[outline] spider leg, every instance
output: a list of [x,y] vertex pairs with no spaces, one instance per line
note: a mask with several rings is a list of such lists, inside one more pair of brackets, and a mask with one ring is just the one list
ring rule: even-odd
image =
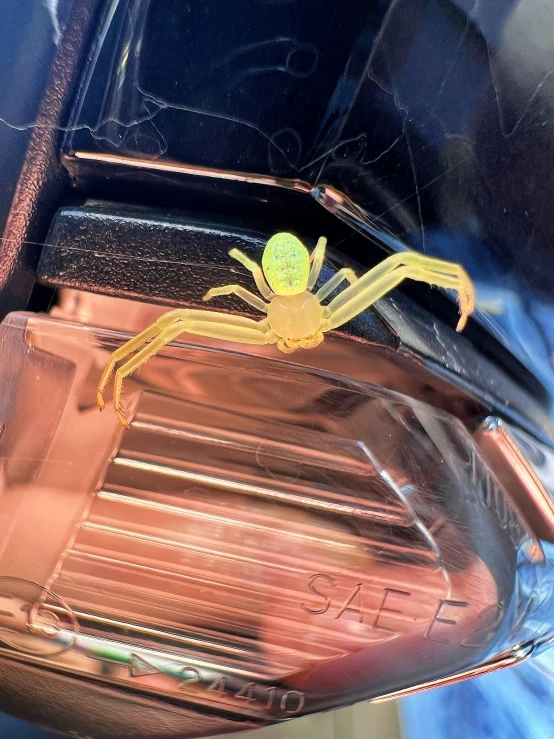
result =
[[457,290],[461,315],[456,330],[461,331],[475,306],[475,297],[473,285],[468,275],[460,265],[413,252],[392,255],[367,273],[337,296],[327,307],[328,320],[325,326],[325,330],[338,327],[360,313],[397,286],[405,279],[412,279],[440,287]]
[[287,343],[284,339],[280,338],[277,343],[277,348],[282,352],[288,354],[296,352],[299,347],[296,343],[291,342]]
[[268,306],[261,298],[239,285],[228,285],[210,289],[203,298],[203,301],[207,301],[216,296],[234,294],[236,295],[253,307],[267,314]]
[[303,349],[308,349],[315,348],[321,344],[324,340],[324,336],[323,332],[319,331],[318,332],[309,337],[305,338],[299,340],[299,347]]
[[257,287],[262,296],[267,300],[271,300],[274,296],[274,294],[271,290],[265,279],[261,266],[238,249],[234,248],[229,253],[230,257],[238,261],[251,272],[255,281]]
[[324,263],[327,240],[325,237],[321,237],[318,241],[310,257],[312,263],[308,279],[307,290],[311,290],[316,283]]
[[320,302],[326,298],[346,279],[351,284],[357,281],[358,278],[353,270],[349,268],[342,268],[321,287],[316,294],[316,296]]
[[165,332],[170,331],[171,327],[163,331],[155,338],[124,364],[116,370],[114,381],[114,405],[116,414],[120,422],[125,428],[129,428],[129,423],[125,417],[121,403],[123,390],[123,379],[137,369],[149,359],[153,356],[171,340],[166,338]]
[[110,359],[104,370],[97,389],[97,403],[101,411],[105,406],[103,395],[106,387],[114,370],[116,363],[123,359],[129,354],[137,350],[144,344],[150,341],[158,335],[166,325],[170,325],[180,311],[169,311],[155,323],[124,344],[110,355]]
[[154,334],[154,338],[135,355],[116,370],[114,385],[114,403],[117,415],[123,426],[129,427],[121,406],[124,379],[179,335],[185,332],[233,342],[260,345],[276,343],[277,338],[265,320],[259,322],[248,318],[220,313],[189,309],[179,309],[164,316],[134,339],[132,339],[111,356],[109,366],[119,360],[112,359],[116,353],[121,360],[137,347],[137,339]]

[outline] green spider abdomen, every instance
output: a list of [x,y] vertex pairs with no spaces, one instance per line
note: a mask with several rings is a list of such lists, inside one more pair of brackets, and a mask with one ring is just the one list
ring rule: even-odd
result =
[[284,339],[301,339],[310,337],[320,330],[323,314],[323,308],[314,294],[304,292],[298,295],[278,296],[273,299],[268,309],[268,321],[275,334]]
[[279,233],[271,238],[266,245],[262,258],[262,265],[264,274],[271,289],[278,295],[296,295],[305,291],[307,286],[310,269],[309,252],[298,238],[288,233]]

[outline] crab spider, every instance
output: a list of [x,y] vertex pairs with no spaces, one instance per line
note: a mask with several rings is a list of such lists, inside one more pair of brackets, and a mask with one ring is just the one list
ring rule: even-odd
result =
[[[234,294],[266,315],[260,322],[249,318],[217,312],[194,309],[179,309],[168,312],[138,335],[113,352],[100,380],[97,393],[97,402],[101,411],[104,407],[104,392],[117,363],[125,359],[133,352],[138,352],[115,371],[114,400],[116,413],[123,426],[129,427],[121,406],[123,380],[179,335],[186,332],[237,343],[261,345],[276,344],[278,349],[287,353],[316,347],[323,341],[325,333],[348,322],[408,278],[444,288],[455,289],[458,293],[460,315],[457,330],[462,330],[475,305],[474,288],[468,275],[460,265],[414,252],[402,252],[390,256],[358,279],[350,268],[342,268],[314,294],[312,290],[318,279],[325,257],[326,239],[321,237],[311,255],[299,239],[288,233],[279,233],[270,239],[264,249],[261,266],[236,248],[228,253],[251,272],[261,297],[236,284],[213,288],[202,299],[207,301],[217,296]],[[345,281],[351,283],[325,307],[320,303]]]

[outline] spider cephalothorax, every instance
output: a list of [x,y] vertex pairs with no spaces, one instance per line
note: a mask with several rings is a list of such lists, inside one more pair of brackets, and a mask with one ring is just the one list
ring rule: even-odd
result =
[[[323,341],[324,333],[349,321],[408,278],[445,288],[456,289],[459,298],[460,314],[457,330],[461,331],[474,308],[475,299],[473,285],[465,270],[458,264],[412,252],[402,252],[391,256],[358,279],[351,268],[342,268],[315,293],[311,292],[318,279],[325,257],[326,239],[321,237],[311,255],[299,239],[288,233],[279,233],[271,238],[264,249],[261,266],[238,249],[233,249],[228,253],[251,272],[261,297],[236,284],[213,288],[203,297],[205,301],[221,295],[235,294],[256,309],[267,315],[260,321],[230,314],[192,309],[179,309],[171,311],[113,353],[98,386],[97,401],[100,409],[104,409],[103,393],[116,364],[133,352],[138,353],[115,371],[114,400],[117,416],[124,426],[129,427],[121,406],[123,379],[143,364],[163,347],[184,332],[246,344],[276,344],[283,353],[316,347]],[[345,281],[351,284],[325,306],[321,303]]]

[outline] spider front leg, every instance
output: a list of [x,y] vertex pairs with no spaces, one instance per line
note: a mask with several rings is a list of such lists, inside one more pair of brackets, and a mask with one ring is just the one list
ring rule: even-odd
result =
[[267,300],[270,300],[275,296],[265,279],[261,266],[256,262],[238,249],[234,248],[229,251],[229,256],[238,261],[251,272],[257,287],[261,295]]
[[234,294],[253,307],[263,312],[267,313],[268,305],[259,297],[239,285],[228,285],[220,287],[211,288],[202,299],[205,302],[210,300],[214,297],[224,295]]
[[180,309],[166,314],[153,325],[134,338],[113,353],[100,382],[98,390],[99,407],[104,407],[103,393],[116,362],[122,360],[147,341],[150,342],[116,370],[114,385],[114,404],[117,416],[124,427],[128,428],[129,424],[121,406],[124,379],[179,335],[184,332],[239,343],[261,345],[275,343],[277,339],[265,320],[260,322],[248,318],[220,313],[189,309]]
[[327,240],[325,237],[320,237],[310,257],[312,263],[308,279],[307,290],[311,290],[316,283],[324,263]]
[[351,285],[358,279],[354,271],[350,268],[342,268],[334,275],[317,291],[316,296],[320,302],[326,298],[346,279]]
[[406,278],[424,282],[436,286],[457,291],[460,309],[460,318],[456,329],[461,332],[475,306],[475,292],[471,280],[463,268],[458,264],[420,254],[415,252],[405,252],[393,255],[375,267],[342,292],[327,306],[325,330],[330,330],[346,323],[396,287]]

